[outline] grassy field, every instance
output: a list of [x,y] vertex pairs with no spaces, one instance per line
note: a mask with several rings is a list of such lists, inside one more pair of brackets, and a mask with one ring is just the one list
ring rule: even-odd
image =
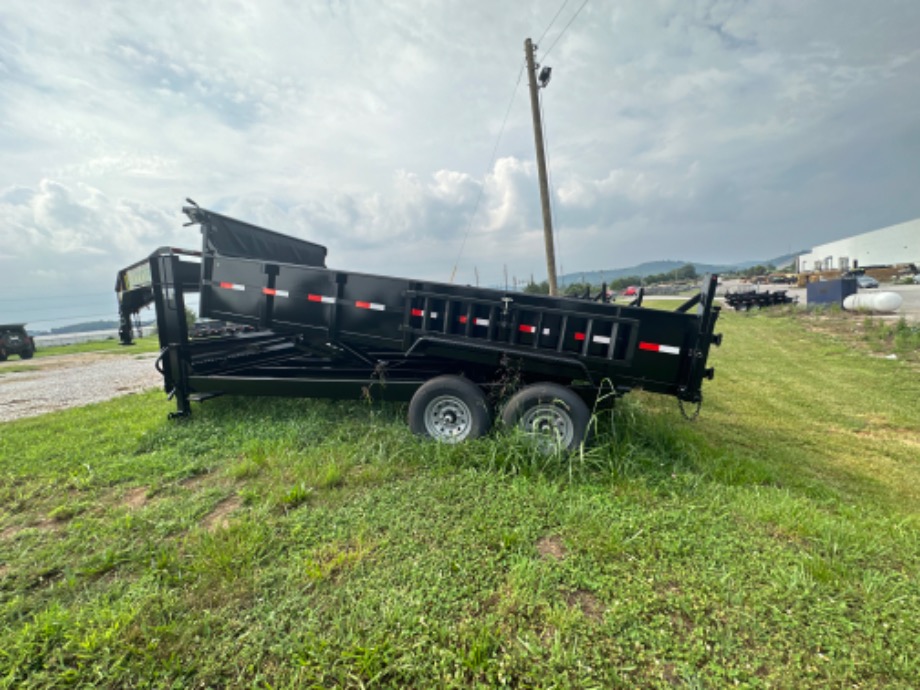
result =
[[159,348],[159,339],[155,336],[148,336],[135,339],[134,345],[126,347],[121,345],[119,341],[115,339],[46,347],[42,347],[35,352],[35,358],[39,358],[67,354],[75,354],[89,352],[116,354],[138,354],[150,352],[157,352]]
[[832,323],[764,314],[724,315],[725,345],[711,356],[717,372],[697,422],[683,421],[673,400],[633,393],[598,420],[598,441],[581,455],[543,459],[512,438],[498,436],[453,448],[417,441],[404,428],[404,408],[308,401],[219,398],[196,408],[193,418],[180,424],[164,419],[172,405],[156,392],[0,425],[0,687],[580,687],[916,687],[920,673],[920,386],[914,364],[878,356],[864,335]]
[[46,347],[42,347],[36,351],[33,358],[29,360],[23,360],[16,355],[0,364],[0,377],[6,374],[31,371],[46,368],[57,356],[90,353],[118,355],[137,355],[159,351],[160,347],[158,338],[153,336],[135,339],[135,344],[129,347],[124,347],[116,340],[94,341],[83,343]]

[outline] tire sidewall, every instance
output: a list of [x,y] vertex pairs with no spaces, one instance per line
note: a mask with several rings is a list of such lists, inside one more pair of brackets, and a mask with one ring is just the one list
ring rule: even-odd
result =
[[570,389],[559,384],[545,383],[537,383],[520,390],[506,404],[502,412],[502,421],[507,428],[520,428],[521,423],[527,412],[538,406],[551,405],[566,415],[573,429],[573,436],[570,443],[560,450],[569,451],[577,449],[589,436],[591,416],[590,410],[580,396]]
[[[414,434],[439,441],[458,443],[479,438],[488,433],[492,425],[492,413],[485,395],[477,385],[461,376],[438,376],[428,381],[417,390],[410,402],[408,412],[408,422],[410,429]],[[429,406],[437,399],[445,396],[454,397],[463,402],[470,412],[470,427],[466,436],[455,441],[433,437],[429,434],[425,421]]]

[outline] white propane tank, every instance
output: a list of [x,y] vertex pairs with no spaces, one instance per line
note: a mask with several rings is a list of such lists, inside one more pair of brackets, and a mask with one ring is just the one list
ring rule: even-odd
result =
[[857,310],[862,309],[877,312],[893,312],[899,309],[903,301],[901,295],[893,292],[876,292],[872,293],[859,293],[847,296],[843,302],[843,308],[847,310]]

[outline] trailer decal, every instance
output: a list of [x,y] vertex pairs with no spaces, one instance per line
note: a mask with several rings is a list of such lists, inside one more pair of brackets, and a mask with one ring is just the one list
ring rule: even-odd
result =
[[245,285],[232,283],[228,282],[221,282],[219,285],[220,288],[233,290],[238,291],[245,291]]
[[312,294],[308,294],[307,297],[308,301],[329,304],[334,304],[336,300],[334,297],[330,297]]
[[[536,334],[536,327],[532,325],[522,324],[519,327],[519,331],[530,334]],[[551,333],[549,328],[544,328],[542,331],[542,335],[547,336]]]
[[[489,325],[489,320],[481,318],[473,318],[473,325],[485,327]],[[459,316],[458,319],[459,323],[464,324],[468,322],[468,316]]]
[[269,288],[263,288],[262,290],[263,294],[270,296],[284,297],[287,298],[290,296],[288,291]]
[[667,345],[663,345],[645,342],[640,342],[638,346],[640,350],[652,352],[656,352],[665,354],[678,355],[680,354],[680,349],[681,348]]
[[386,309],[385,305],[382,304],[363,301],[355,301],[355,307],[365,309],[380,311],[385,311]]

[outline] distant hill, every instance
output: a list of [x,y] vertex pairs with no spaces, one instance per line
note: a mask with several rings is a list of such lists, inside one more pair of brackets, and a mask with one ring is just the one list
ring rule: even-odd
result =
[[63,334],[87,332],[104,330],[117,329],[120,324],[116,321],[91,321],[50,329],[50,334]]
[[785,255],[771,259],[758,261],[750,261],[727,265],[706,264],[697,262],[669,260],[646,262],[635,266],[602,270],[567,273],[559,278],[560,285],[565,285],[578,282],[587,282],[593,284],[598,284],[629,276],[645,277],[669,272],[678,269],[687,264],[693,264],[698,274],[713,273],[726,273],[741,270],[755,266],[771,264],[779,268],[788,265],[803,252]]

